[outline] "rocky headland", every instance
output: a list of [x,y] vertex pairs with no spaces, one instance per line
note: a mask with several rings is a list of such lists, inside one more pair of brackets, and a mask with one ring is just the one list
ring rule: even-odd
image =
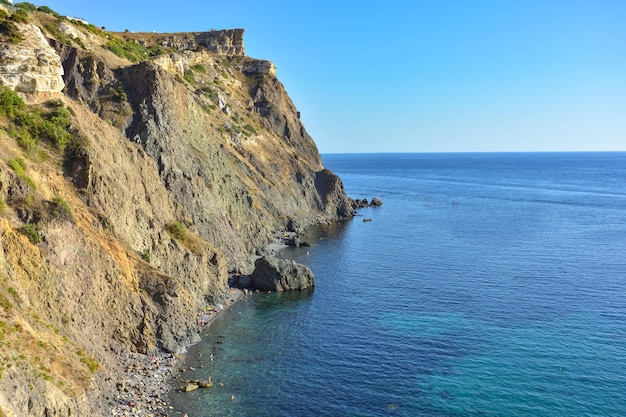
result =
[[[162,383],[175,369],[168,359],[199,339],[198,311],[230,299],[228,276],[253,275],[255,258],[273,261],[268,245],[279,232],[295,238],[313,225],[351,218],[356,203],[347,197],[340,179],[324,167],[316,146],[302,124],[297,110],[277,77],[273,63],[246,57],[242,29],[174,34],[113,33],[81,20],[61,16],[46,6],[0,2],[0,324],[0,416],[47,416],[162,415],[168,412],[163,400]],[[312,281],[291,282],[285,277],[273,280],[276,290],[312,285]],[[154,388],[144,388],[146,374]]]

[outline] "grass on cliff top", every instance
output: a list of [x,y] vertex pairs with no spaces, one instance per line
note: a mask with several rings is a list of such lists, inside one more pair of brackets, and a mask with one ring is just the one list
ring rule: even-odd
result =
[[109,50],[119,57],[127,59],[133,63],[137,63],[158,55],[166,53],[166,49],[159,45],[152,45],[148,47],[143,45],[136,41],[128,40],[113,35],[109,35],[110,38],[106,45]]
[[24,38],[20,31],[15,23],[26,23],[28,20],[28,13],[22,10],[18,10],[11,14],[8,13],[3,10],[0,10],[0,33],[8,38],[9,42],[17,44],[23,40]]
[[41,11],[47,13],[59,15],[48,7],[44,6],[40,7],[28,2],[17,3],[13,5],[6,0],[2,0],[1,3],[7,6],[13,6],[17,9],[12,13],[8,13],[3,10],[0,13],[0,33],[4,34],[8,38],[9,42],[16,44],[22,41],[24,38],[15,23],[29,23],[29,13],[36,11]]

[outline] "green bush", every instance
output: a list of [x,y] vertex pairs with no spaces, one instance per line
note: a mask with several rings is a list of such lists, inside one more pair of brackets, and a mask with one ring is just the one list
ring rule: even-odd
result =
[[112,38],[107,43],[107,48],[119,57],[125,58],[135,63],[143,61],[150,57],[156,56],[165,52],[164,48],[158,45],[154,45],[149,47],[146,47],[137,42],[116,38]]
[[25,103],[18,95],[14,90],[6,86],[0,86],[0,114],[12,118],[20,111],[25,107]]
[[127,93],[126,92],[123,85],[124,84],[118,83],[112,91],[112,95],[114,99],[118,102],[124,102],[128,101]]
[[83,137],[79,135],[74,135],[66,146],[64,150],[64,162],[69,163],[81,160],[85,157],[87,153],[85,147],[85,141]]
[[36,185],[34,181],[26,174],[26,165],[25,161],[21,158],[17,157],[8,161],[9,165],[16,175],[25,182],[34,190],[36,189]]
[[31,3],[27,2],[22,2],[14,4],[16,8],[17,7],[19,11],[31,12],[36,11],[37,11],[37,6]]
[[202,73],[206,73],[207,71],[206,67],[203,64],[199,63],[189,67],[193,70]]
[[55,17],[59,18],[61,17],[58,13],[47,6],[39,6],[37,9],[38,11],[49,14],[53,15]]
[[28,223],[24,225],[19,229],[21,233],[28,237],[30,241],[34,244],[38,244],[41,240],[41,237],[36,226],[37,225],[31,224],[33,223]]
[[4,10],[0,10],[0,32],[6,35],[11,43],[16,44],[23,40],[24,38],[17,26],[16,27],[15,21],[24,20],[24,17],[27,21],[27,16],[24,16],[24,12],[16,15],[11,16],[6,12]]
[[70,221],[70,222],[75,223],[74,217],[70,207],[66,200],[64,200],[60,195],[55,195],[52,200],[50,205],[51,213],[54,217]]
[[11,104],[10,97],[5,101],[9,103],[5,105],[0,104],[0,109],[4,109],[4,112],[14,115],[13,120],[15,126],[10,126],[8,130],[10,136],[16,140],[19,146],[28,151],[35,150],[40,139],[46,140],[57,148],[62,151],[66,145],[70,142],[71,138],[70,128],[71,124],[71,112],[60,100],[46,102],[47,111],[37,106],[26,108],[25,109],[22,102],[22,106]]
[[169,232],[170,236],[178,240],[183,240],[187,238],[187,232],[186,228],[182,223],[178,222],[172,222],[166,226],[167,231]]
[[26,151],[31,151],[37,149],[37,139],[32,136],[28,130],[24,129],[19,129],[11,128],[9,131],[9,136],[16,140],[19,146]]
[[24,9],[17,9],[19,10],[15,11],[11,17],[11,20],[18,23],[28,23],[28,12]]
[[193,85],[195,85],[195,78],[192,71],[186,71],[184,75],[184,79],[188,82]]
[[16,175],[21,176],[26,175],[25,170],[26,172],[26,164],[25,162],[22,158],[18,157],[8,161],[8,163],[11,168],[16,174]]

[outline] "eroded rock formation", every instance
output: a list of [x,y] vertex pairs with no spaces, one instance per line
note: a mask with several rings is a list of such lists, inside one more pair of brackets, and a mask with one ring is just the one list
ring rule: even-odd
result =
[[[106,406],[114,398],[116,385],[121,386],[118,357],[125,352],[173,352],[198,340],[196,312],[207,303],[225,298],[229,271],[249,273],[254,269],[251,254],[262,250],[274,232],[302,230],[321,222],[332,222],[351,215],[352,206],[338,177],[323,167],[317,148],[306,131],[271,62],[245,57],[242,29],[183,34],[115,34],[85,23],[37,11],[28,13],[28,22],[14,23],[16,8],[1,6],[7,12],[5,32],[0,33],[0,84],[6,101],[0,115],[0,241],[0,416],[34,416],[107,415]],[[308,278],[296,281],[278,278],[275,288],[304,288],[313,284]],[[21,105],[9,94],[15,91],[34,105]],[[127,50],[142,52],[128,57]]]
[[260,291],[276,291],[280,292],[292,290],[303,290],[314,286],[314,276],[311,270],[306,266],[299,264],[292,260],[276,258],[277,257],[261,257],[255,261],[255,268],[253,272],[250,276],[253,288]]

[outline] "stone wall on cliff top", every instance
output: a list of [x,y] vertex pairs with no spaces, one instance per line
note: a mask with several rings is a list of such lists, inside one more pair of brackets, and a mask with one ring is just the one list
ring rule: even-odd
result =
[[183,51],[187,50],[194,51],[205,49],[219,55],[230,56],[245,56],[245,51],[243,35],[244,35],[244,29],[230,29],[228,30],[213,30],[205,32],[163,33],[146,33],[142,32],[136,33],[125,32],[123,36],[144,45],[159,45],[163,47]]

